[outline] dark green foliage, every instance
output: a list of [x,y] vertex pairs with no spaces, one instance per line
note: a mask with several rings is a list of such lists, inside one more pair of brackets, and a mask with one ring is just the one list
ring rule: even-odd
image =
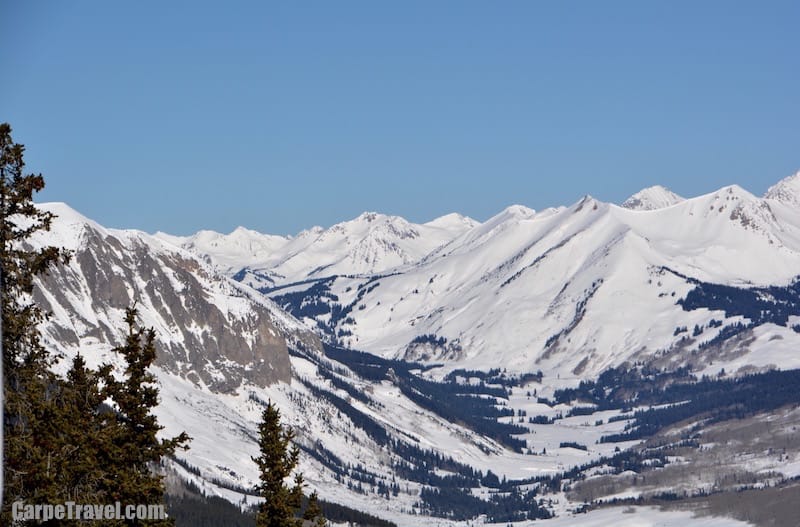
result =
[[725,312],[726,317],[743,316],[757,325],[769,322],[786,327],[789,316],[800,315],[800,279],[795,279],[789,286],[779,286],[744,288],[719,284],[707,283],[684,277],[696,286],[685,297],[677,302],[684,310],[689,311],[705,308],[712,310],[719,310]]
[[509,374],[505,371],[499,368],[495,368],[488,371],[457,369],[449,373],[444,379],[450,381],[455,381],[460,377],[467,379],[474,378],[480,379],[485,384],[494,385],[498,385],[506,387],[524,386],[531,382],[542,382],[543,374],[540,370],[535,373],[513,374]]
[[[603,437],[601,442],[614,442],[634,440],[649,437],[665,427],[685,419],[697,417],[702,415],[717,420],[744,417],[758,412],[771,410],[787,404],[800,402],[800,370],[776,371],[749,375],[735,379],[704,378],[696,379],[686,367],[670,372],[665,372],[643,368],[621,366],[604,371],[596,381],[582,381],[577,388],[557,390],[554,395],[555,403],[570,404],[575,401],[589,402],[595,405],[597,410],[626,410],[633,406],[665,406],[637,411],[624,432]],[[590,415],[588,407],[576,407],[571,410],[571,415]],[[611,417],[608,422],[626,419],[630,417]]]
[[[181,491],[175,495],[166,494],[167,511],[169,516],[175,519],[177,527],[255,527],[255,514],[254,509],[247,509],[246,502],[243,509],[225,499],[215,496],[206,496],[193,482],[183,483]],[[350,523],[355,526],[368,527],[398,527],[394,523],[342,505],[317,499],[320,511],[325,518],[336,523]],[[303,497],[303,511],[308,511],[310,497]],[[190,473],[198,470],[183,462],[179,462],[184,468],[189,467]]]
[[320,506],[325,517],[332,522],[339,523],[349,522],[355,526],[366,527],[398,527],[394,523],[360,511],[338,504],[319,500]]
[[197,486],[190,482],[184,484],[185,488],[181,489],[180,495],[173,495],[167,494],[166,498],[167,514],[175,520],[176,527],[255,527],[255,515],[251,510],[243,512],[238,506],[221,497],[215,496],[205,496]]
[[235,505],[223,498],[215,496],[206,497],[186,496],[178,497],[166,496],[167,513],[175,522],[176,527],[255,527],[255,520],[253,514],[244,513]]
[[436,366],[399,360],[385,359],[369,353],[323,343],[323,348],[326,356],[345,365],[351,370],[366,380],[379,381],[386,379],[390,371],[396,375],[412,375],[411,370],[425,370]]
[[438,337],[434,334],[422,334],[424,335],[419,335],[412,339],[411,344],[429,344],[433,346],[443,346],[447,343],[447,339],[444,337]]
[[[670,384],[692,382],[696,380],[690,373],[690,369],[683,367],[670,372],[651,369],[644,367],[628,367],[623,365],[616,368],[611,368],[601,373],[596,381],[582,381],[577,388],[558,389],[554,394],[554,402],[560,404],[570,404],[574,401],[586,402],[595,405],[597,410],[619,409],[634,404],[658,404],[661,399],[661,390]],[[573,415],[590,415],[588,409],[572,409]]]
[[[316,319],[322,315],[330,314],[330,320],[325,323],[318,321],[318,328],[334,340],[336,339],[335,329],[337,324],[344,319],[353,309],[354,305],[343,307],[339,302],[338,296],[329,291],[336,278],[335,276],[319,280],[312,280],[307,283],[314,284],[306,290],[278,295],[272,295],[272,299],[284,309],[296,317],[302,319],[306,317]],[[260,289],[263,293],[267,294],[278,290],[276,289]]]
[[326,525],[326,521],[319,503],[317,493],[313,492],[309,497],[302,518],[306,521],[317,527],[323,527]]
[[515,488],[507,492],[499,492],[492,495],[487,502],[472,495],[469,491],[456,488],[448,488],[434,489],[426,488],[421,491],[421,508],[427,513],[457,521],[464,521],[472,519],[480,515],[486,515],[489,523],[508,522],[550,518],[552,515],[542,503],[536,500],[537,490],[531,490],[524,493]]
[[326,390],[321,389],[309,382],[301,379],[301,381],[306,387],[316,398],[325,399],[338,410],[348,416],[355,426],[362,429],[377,443],[382,446],[387,444],[389,437],[384,427],[368,415],[358,410],[345,400]]
[[[115,402],[115,422],[109,429],[110,441],[98,461],[107,474],[105,489],[109,504],[118,501],[129,504],[162,504],[164,492],[163,477],[154,471],[154,467],[165,457],[173,455],[177,448],[185,448],[190,438],[184,433],[169,439],[157,439],[157,433],[162,429],[152,411],[158,405],[158,390],[155,377],[149,370],[156,357],[154,329],[145,329],[138,326],[136,308],[129,308],[126,312],[127,333],[124,344],[114,349],[124,360],[126,365],[122,380],[116,379],[109,367],[103,371],[104,388],[102,394]],[[147,523],[151,525],[170,525],[169,521]]]
[[670,405],[638,411],[634,414],[634,419],[622,433],[603,437],[600,442],[615,442],[633,440],[650,436],[668,426],[690,418],[705,417],[711,422],[741,418],[765,411],[773,410],[787,404],[800,404],[800,370],[788,370],[749,375],[735,379],[722,379],[703,377],[700,381],[670,385],[661,392],[660,398],[652,404]]
[[99,384],[103,376],[110,372],[110,367],[104,366],[97,371],[87,368],[83,358],[79,353],[73,360],[65,382],[61,384],[57,421],[62,424],[60,439],[67,454],[62,459],[63,463],[57,469],[59,487],[63,488],[68,498],[79,503],[99,503],[107,501],[108,496],[103,492],[103,488],[109,485],[109,476],[105,471],[107,467],[103,465],[112,448],[112,436],[110,432],[116,422],[117,417],[113,410],[105,404]]
[[[187,440],[184,434],[170,441],[157,441],[155,435],[160,428],[151,411],[156,405],[158,392],[152,374],[147,372],[155,357],[152,331],[145,333],[133,328],[134,310],[128,312],[129,336],[125,346],[117,350],[126,359],[127,367],[120,382],[114,378],[111,366],[89,369],[80,355],[76,355],[65,378],[58,377],[50,370],[56,360],[41,344],[38,325],[46,317],[31,300],[36,276],[44,275],[51,266],[68,261],[68,254],[55,247],[32,248],[31,239],[36,233],[49,230],[54,216],[35,207],[32,196],[45,187],[42,175],[24,175],[23,146],[12,141],[10,125],[2,124],[0,130],[0,293],[2,299],[4,419],[4,500],[0,525],[10,525],[10,504],[18,500],[30,504],[75,502],[101,504],[120,503],[136,505],[159,504],[163,499],[163,484],[153,470],[163,457]],[[66,526],[71,522],[53,520],[44,524]],[[171,525],[167,522],[139,523],[145,525]],[[109,399],[113,402],[113,410],[103,402]],[[121,522],[94,522],[104,526]]]
[[[431,381],[413,375],[399,379],[398,385],[404,395],[419,405],[438,414],[451,422],[461,424],[485,436],[489,437],[514,450],[520,451],[527,446],[525,441],[513,437],[513,435],[527,433],[527,428],[513,424],[498,422],[497,417],[513,416],[513,410],[498,408],[496,399],[489,397],[482,397],[472,393],[473,386],[456,383],[443,383]],[[467,395],[463,392],[467,388]]]
[[561,442],[559,446],[561,448],[572,448],[581,450],[586,451],[588,451],[588,447],[582,444],[576,442],[572,442],[568,441],[569,442]]
[[259,430],[259,446],[261,454],[252,460],[258,465],[261,483],[256,488],[265,501],[260,505],[255,524],[259,527],[299,527],[303,521],[296,516],[302,505],[302,492],[303,480],[301,474],[295,473],[294,484],[290,489],[284,481],[291,476],[298,463],[300,449],[293,445],[294,433],[290,430],[283,428],[280,422],[280,411],[270,402],[263,412]]
[[31,503],[47,502],[64,494],[54,467],[63,465],[68,450],[61,440],[59,426],[75,424],[61,421],[57,395],[58,389],[56,378],[49,369],[54,360],[41,344],[37,326],[44,318],[44,314],[31,300],[35,277],[44,275],[51,266],[67,260],[68,255],[56,247],[31,249],[28,242],[35,233],[49,230],[54,215],[38,210],[33,202],[33,196],[44,188],[43,176],[24,173],[24,146],[13,142],[10,125],[0,123],[0,296],[2,307],[2,340],[3,394],[4,501],[0,521],[4,525],[10,524],[10,504],[15,500],[23,499]]
[[518,451],[526,447],[525,441],[514,438],[512,434],[522,434],[527,432],[526,428],[512,424],[498,422],[496,418],[513,415],[512,409],[497,408],[498,399],[507,399],[508,391],[501,386],[491,386],[484,383],[474,385],[457,382],[456,377],[449,377],[443,382],[436,382],[425,379],[411,370],[423,370],[431,366],[397,360],[389,360],[364,352],[325,344],[324,349],[327,356],[342,363],[365,379],[376,381],[391,378],[400,388],[403,394],[419,405],[452,422],[459,423]]
[[[364,309],[365,305],[361,302],[364,296],[380,286],[379,279],[389,275],[373,276],[366,282],[358,286],[356,298],[346,305],[339,304],[339,297],[330,291],[330,287],[339,276],[334,275],[326,278],[306,280],[273,288],[260,288],[261,293],[267,294],[284,309],[300,319],[307,317],[317,320],[317,327],[335,343],[340,336],[345,336],[352,333],[348,330],[340,327],[337,333],[336,327],[340,325],[352,325],[356,322],[349,316],[355,308]],[[307,290],[288,293],[276,294],[280,290],[297,287],[304,284],[312,284]],[[317,317],[329,314],[325,322]],[[311,271],[311,273],[317,272],[325,268],[319,268]]]

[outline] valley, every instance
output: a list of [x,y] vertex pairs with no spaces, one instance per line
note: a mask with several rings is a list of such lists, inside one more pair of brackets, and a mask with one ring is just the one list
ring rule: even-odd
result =
[[[241,507],[254,504],[256,423],[267,401],[277,404],[298,439],[305,481],[324,498],[399,525],[507,524],[556,526],[578,514],[585,525],[612,525],[610,512],[678,524],[717,525],[710,516],[692,520],[690,512],[720,515],[732,493],[763,494],[786,508],[800,477],[800,446],[797,442],[800,354],[800,210],[800,173],[780,181],[761,199],[736,186],[687,200],[660,188],[646,189],[619,206],[584,197],[574,205],[538,211],[515,205],[482,223],[453,213],[422,225],[371,212],[329,228],[312,228],[293,237],[267,235],[241,228],[227,235],[206,231],[187,237],[105,228],[61,203],[40,205],[58,216],[51,231],[33,243],[59,245],[73,251],[74,258],[42,280],[35,300],[52,315],[42,328],[45,345],[68,358],[80,352],[92,366],[113,358],[108,351],[119,342],[123,309],[135,301],[144,324],[155,328],[159,349],[156,372],[161,388],[158,415],[167,435],[187,431],[193,442],[170,466],[177,481]],[[731,518],[768,526],[770,519],[730,508]]]

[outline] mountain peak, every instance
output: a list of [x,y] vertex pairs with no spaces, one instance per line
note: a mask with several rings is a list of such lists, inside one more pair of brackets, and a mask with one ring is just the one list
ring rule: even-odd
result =
[[767,199],[771,199],[782,202],[788,205],[800,206],[800,171],[783,179],[768,189],[764,196]]
[[84,224],[89,223],[93,224],[96,223],[74,209],[64,202],[47,202],[37,204],[37,208],[51,213],[58,217],[62,222],[75,223],[80,223]]
[[365,211],[359,215],[356,219],[356,221],[363,221],[369,223],[376,221],[376,220],[381,219],[385,216],[377,212],[369,211]]
[[238,226],[227,236],[242,236],[249,235],[260,236],[263,234],[259,232],[242,226]]
[[501,214],[503,214],[523,219],[529,218],[535,215],[535,210],[519,204],[515,204],[509,206],[503,210]]
[[56,219],[51,227],[51,232],[39,232],[34,235],[34,239],[43,239],[56,240],[55,244],[68,250],[74,250],[81,246],[84,235],[87,229],[94,230],[106,234],[107,230],[99,224],[80,213],[63,202],[36,203],[38,209],[54,214]]
[[457,213],[451,213],[439,217],[424,224],[427,226],[446,229],[470,229],[480,224],[479,222],[467,216]]
[[655,185],[641,190],[631,196],[623,202],[621,206],[633,210],[655,210],[668,207],[684,201],[684,198],[664,187],[660,185]]

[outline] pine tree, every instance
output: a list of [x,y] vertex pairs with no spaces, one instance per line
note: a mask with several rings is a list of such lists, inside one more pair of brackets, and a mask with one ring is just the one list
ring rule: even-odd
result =
[[[45,188],[42,175],[24,174],[24,146],[13,142],[9,124],[0,124],[0,303],[2,307],[2,322],[4,489],[0,525],[11,525],[11,503],[18,500],[28,504],[76,502],[105,504],[117,502],[136,505],[164,503],[163,477],[155,473],[155,465],[187,443],[189,438],[183,433],[173,439],[159,440],[155,435],[162,429],[152,411],[159,401],[154,375],[148,371],[155,358],[155,332],[137,327],[135,309],[128,309],[125,320],[128,326],[125,344],[115,349],[125,360],[126,368],[120,379],[115,378],[112,366],[105,365],[95,370],[88,368],[80,355],[75,357],[66,378],[59,378],[51,369],[58,357],[49,353],[41,343],[38,326],[46,316],[32,301],[35,277],[45,274],[54,264],[68,262],[69,254],[57,247],[31,248],[31,237],[50,228],[55,215],[38,209],[33,202],[33,195]],[[138,522],[142,525],[173,525],[172,521]],[[45,524],[66,526],[69,522],[53,520]],[[100,527],[124,522],[93,522]],[[110,397],[114,407],[103,404]]]
[[295,474],[294,485],[291,489],[285,484],[285,480],[290,476],[298,464],[299,454],[298,446],[292,445],[294,434],[291,430],[282,428],[280,421],[280,411],[270,402],[263,412],[259,430],[259,438],[260,456],[252,458],[259,468],[261,482],[257,488],[264,500],[259,509],[256,518],[256,527],[299,527],[303,521],[295,516],[301,507],[303,479],[300,473]]
[[327,524],[319,504],[317,492],[315,491],[310,495],[306,509],[303,515],[303,519],[317,527],[323,527]]
[[[119,501],[124,504],[160,504],[164,502],[164,490],[163,476],[155,471],[156,465],[179,448],[188,448],[186,444],[190,438],[184,433],[169,439],[158,439],[157,434],[162,428],[152,410],[158,403],[158,390],[155,377],[149,370],[156,357],[155,330],[138,327],[136,308],[129,308],[126,312],[125,320],[128,330],[124,344],[114,349],[125,360],[126,366],[122,380],[117,380],[109,368],[103,372],[104,389],[102,394],[114,401],[116,423],[99,461],[106,473],[104,487],[109,503]],[[143,525],[173,525],[172,520],[139,522]]]
[[37,327],[45,316],[32,300],[35,277],[45,274],[51,266],[67,260],[68,254],[55,247],[31,249],[28,243],[36,233],[49,230],[54,216],[37,208],[32,197],[45,187],[42,175],[24,174],[24,146],[13,141],[11,126],[4,122],[0,127],[0,303],[2,307],[3,424],[4,470],[4,494],[0,523],[10,525],[10,504],[17,499],[32,503],[52,502],[60,493],[55,470],[63,453],[58,431],[51,422],[57,414],[58,380],[49,368],[55,360],[42,345]]
[[61,440],[64,455],[60,458],[63,463],[58,472],[60,482],[59,486],[64,492],[66,499],[80,503],[103,503],[107,501],[100,491],[104,470],[100,464],[103,452],[108,451],[111,438],[110,432],[115,422],[115,415],[112,409],[105,405],[99,382],[110,370],[110,366],[102,366],[99,371],[90,369],[81,355],[77,354],[74,358],[65,382],[62,382],[59,396],[57,423],[62,433]]

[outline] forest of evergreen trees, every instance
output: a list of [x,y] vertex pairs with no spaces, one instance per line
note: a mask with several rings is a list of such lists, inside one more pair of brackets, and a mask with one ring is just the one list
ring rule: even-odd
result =
[[796,279],[793,283],[785,287],[777,286],[744,288],[719,284],[708,283],[685,278],[696,286],[685,297],[677,302],[684,310],[689,311],[703,308],[725,312],[726,317],[742,316],[749,319],[751,323],[757,325],[769,322],[782,326],[787,326],[789,316],[800,315],[800,279]]
[[[164,498],[164,479],[157,469],[164,458],[187,446],[189,439],[184,433],[172,438],[158,439],[157,434],[162,429],[153,411],[158,403],[158,388],[150,368],[156,355],[154,330],[140,327],[136,310],[133,306],[125,312],[124,327],[119,329],[123,344],[113,349],[122,367],[105,364],[90,369],[80,353],[73,358],[65,376],[56,375],[52,369],[59,359],[43,346],[38,326],[46,315],[31,299],[36,277],[46,274],[53,267],[67,263],[72,255],[58,247],[31,248],[31,236],[50,230],[54,215],[36,208],[33,196],[44,188],[44,176],[25,173],[24,146],[13,141],[10,124],[0,124],[0,298],[2,306],[3,448],[3,497],[0,525],[12,525],[11,504],[17,500],[31,505],[73,502],[102,504],[117,502],[140,505],[160,505]],[[173,520],[150,521],[150,525],[173,525]],[[32,525],[36,520],[25,520],[16,525]]]
[[[161,428],[153,411],[158,403],[158,388],[150,369],[156,355],[154,330],[140,326],[136,309],[128,309],[121,332],[123,344],[114,349],[122,368],[106,364],[91,369],[78,353],[62,378],[51,371],[56,359],[42,345],[37,327],[45,315],[28,300],[33,290],[34,278],[69,260],[70,255],[55,246],[32,251],[26,240],[38,231],[47,231],[54,217],[35,208],[32,196],[45,186],[42,176],[24,174],[23,147],[12,140],[10,126],[0,124],[0,282],[2,297],[4,486],[6,494],[0,514],[1,525],[11,525],[9,504],[17,499],[31,504],[64,502],[157,504],[166,501],[171,518],[151,525],[275,526],[306,519],[321,526],[325,519],[377,527],[390,527],[394,524],[349,508],[302,495],[302,476],[295,471],[300,454],[312,456],[352,490],[391,499],[401,491],[396,481],[365,466],[348,464],[320,443],[295,447],[293,433],[282,426],[276,407],[251,395],[265,410],[258,430],[261,455],[253,459],[262,476],[256,489],[229,488],[244,495],[260,495],[266,500],[251,514],[220,498],[206,496],[190,483],[184,492],[166,496],[162,467],[171,457],[191,472],[200,473],[173,455],[190,444],[186,434],[161,440],[156,437]],[[539,398],[540,403],[573,405],[566,416],[589,416],[598,411],[651,407],[617,419],[630,419],[623,432],[602,437],[601,442],[623,442],[651,437],[668,426],[690,418],[709,422],[742,418],[790,404],[800,404],[800,370],[762,372],[735,378],[695,377],[687,367],[668,372],[640,366],[623,366],[607,370],[575,388],[556,390],[552,401]],[[502,480],[407,440],[396,438],[378,421],[332,391],[300,379],[313,398],[325,401],[390,455],[394,476],[423,485],[417,510],[461,522],[484,514],[490,522],[510,522],[551,517],[542,495],[582,478],[588,469],[605,465],[619,472],[667,464],[666,454],[625,451],[552,475],[513,481]],[[525,451],[527,442],[514,436],[529,432],[527,428],[501,419],[518,416],[507,406],[511,388],[542,380],[542,372],[511,376],[497,368],[489,371],[454,370],[441,381],[428,380],[421,373],[436,366],[390,359],[325,343],[327,362],[304,355],[317,364],[320,375],[349,398],[377,408],[378,403],[348,380],[351,371],[366,381],[392,380],[409,400],[450,422],[464,426],[515,451]],[[787,325],[790,316],[800,315],[800,280],[785,287],[741,288],[693,281],[694,287],[679,303],[685,310],[706,309],[724,311],[727,317],[744,316],[751,322],[728,325],[713,320],[707,327],[676,327],[675,334],[699,339],[707,328],[722,328],[714,338],[701,342],[701,350],[761,322]],[[329,289],[336,277],[318,280],[306,291],[275,296],[276,301],[298,317],[331,316],[320,328],[336,343],[335,327],[347,321],[367,293],[380,286],[380,276],[359,286],[355,299],[344,306]],[[430,333],[415,338],[411,343],[445,346],[448,339]],[[587,446],[574,441],[562,441],[559,447],[587,450]],[[551,424],[557,417],[531,416],[530,423]],[[474,496],[474,489],[491,489],[488,500]],[[575,321],[581,317],[585,299],[577,307]],[[660,499],[679,499],[678,494],[665,493]],[[284,485],[289,476],[294,476],[294,486]]]
[[[36,277],[67,263],[73,255],[59,247],[32,248],[31,237],[50,230],[55,215],[38,208],[32,198],[44,188],[44,176],[24,173],[24,146],[13,141],[9,124],[0,124],[0,300],[2,316],[2,480],[1,525],[25,526],[42,524],[38,518],[13,518],[12,503],[21,502],[34,511],[44,505],[79,504],[139,506],[168,504],[170,514],[165,520],[134,520],[135,525],[172,526],[179,517],[182,525],[250,525],[233,505],[217,498],[205,498],[194,488],[167,498],[165,494],[165,466],[178,449],[188,449],[190,439],[184,432],[170,438],[158,438],[161,427],[154,411],[159,403],[159,387],[152,369],[157,354],[155,330],[141,326],[135,305],[126,309],[120,333],[122,344],[112,349],[118,360],[90,368],[79,351],[70,361],[65,376],[54,373],[54,366],[64,358],[47,350],[42,343],[39,325],[47,316],[32,300]],[[294,433],[282,427],[278,410],[268,404],[259,427],[260,456],[253,459],[261,471],[260,496],[264,498],[254,519],[257,527],[286,527],[308,521],[319,527],[326,523],[314,493],[302,511],[302,475],[294,471],[300,451],[291,446]],[[51,517],[44,525],[73,526],[81,521]],[[97,526],[133,524],[107,518],[92,521]],[[295,485],[289,490],[282,480],[294,473]]]
[[[255,506],[241,510],[240,506],[217,496],[207,496],[195,485],[190,482],[185,484],[185,488],[173,495],[167,493],[166,502],[168,513],[175,521],[176,525],[183,525],[193,527],[256,527]],[[338,523],[349,523],[356,527],[396,527],[395,523],[380,518],[345,506],[320,499],[319,504],[321,510],[327,520]],[[308,497],[304,497],[300,510],[305,511],[308,506]]]
[[651,404],[666,405],[634,412],[632,423],[627,424],[624,432],[603,437],[600,442],[620,442],[648,437],[668,426],[687,419],[702,417],[710,423],[730,419],[740,419],[761,412],[773,410],[785,405],[800,403],[800,370],[792,370],[782,371],[777,370],[729,379],[724,379],[704,377],[696,382],[672,384],[660,393],[660,401]]
[[[363,378],[374,381],[386,379],[389,375],[407,397],[419,405],[433,412],[451,422],[458,423],[495,440],[514,450],[521,451],[528,445],[523,441],[512,436],[528,432],[526,428],[518,425],[498,421],[497,417],[514,416],[513,409],[498,407],[507,404],[509,391],[501,385],[488,384],[484,382],[477,384],[461,383],[457,381],[457,376],[449,376],[442,382],[431,381],[415,373],[433,367],[399,360],[388,360],[368,353],[325,344],[324,348],[326,356],[344,364]],[[500,372],[487,378],[493,380],[500,377]],[[521,381],[505,379],[506,385]],[[542,378],[538,373],[525,379]]]

